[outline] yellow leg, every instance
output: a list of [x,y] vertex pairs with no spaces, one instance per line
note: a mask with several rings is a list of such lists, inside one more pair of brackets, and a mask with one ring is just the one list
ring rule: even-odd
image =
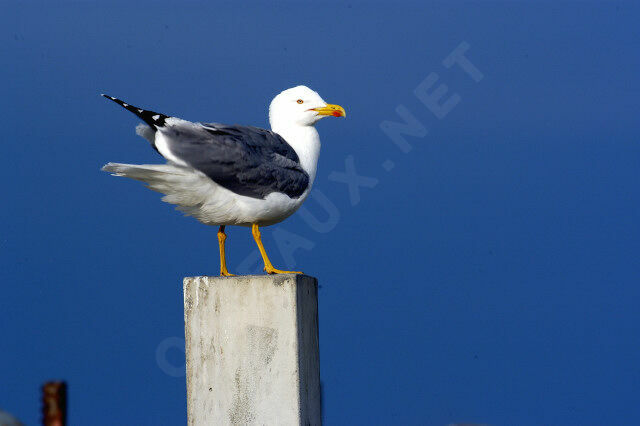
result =
[[225,225],[221,225],[218,232],[218,237],[220,253],[220,276],[234,276],[234,274],[229,273],[226,266],[225,247],[226,234],[224,233]]
[[274,268],[269,259],[267,255],[261,240],[261,236],[258,224],[253,223],[252,228],[252,234],[262,256],[265,265],[264,269],[267,273],[271,274],[294,273],[298,273],[302,274],[302,272],[296,271],[285,271]]

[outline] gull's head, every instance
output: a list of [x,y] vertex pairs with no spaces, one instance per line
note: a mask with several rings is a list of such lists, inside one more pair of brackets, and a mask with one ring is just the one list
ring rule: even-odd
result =
[[277,95],[270,104],[269,111],[269,117],[272,129],[275,127],[287,127],[295,125],[300,126],[312,126],[321,119],[328,116],[341,117],[345,117],[346,115],[344,108],[338,105],[328,104],[322,99],[318,93],[305,86],[298,86],[286,90]]

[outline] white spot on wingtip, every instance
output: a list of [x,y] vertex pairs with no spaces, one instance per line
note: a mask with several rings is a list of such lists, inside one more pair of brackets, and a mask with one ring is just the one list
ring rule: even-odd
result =
[[123,103],[122,106],[126,108],[126,107],[130,106],[126,103]]
[[137,113],[141,113],[144,111],[141,109],[136,110],[139,112]]
[[151,118],[155,121],[158,120],[160,116],[156,114],[157,115],[155,115]]

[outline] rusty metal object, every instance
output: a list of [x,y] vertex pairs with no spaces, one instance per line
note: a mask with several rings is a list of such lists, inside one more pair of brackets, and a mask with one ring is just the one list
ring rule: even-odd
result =
[[42,387],[42,426],[66,426],[67,400],[67,387],[66,382],[60,381],[53,382],[47,382]]

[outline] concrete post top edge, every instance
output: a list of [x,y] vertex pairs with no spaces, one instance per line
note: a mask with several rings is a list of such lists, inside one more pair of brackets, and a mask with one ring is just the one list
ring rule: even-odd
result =
[[316,282],[318,281],[316,277],[304,274],[295,274],[280,274],[268,275],[264,274],[254,275],[241,275],[229,277],[219,276],[214,275],[214,276],[205,275],[199,276],[189,276],[183,278],[183,284],[185,285],[189,282],[202,279],[211,280],[228,280],[233,281],[233,280],[256,279],[271,279],[275,280],[292,278],[294,277],[298,279],[302,278],[315,280]]

